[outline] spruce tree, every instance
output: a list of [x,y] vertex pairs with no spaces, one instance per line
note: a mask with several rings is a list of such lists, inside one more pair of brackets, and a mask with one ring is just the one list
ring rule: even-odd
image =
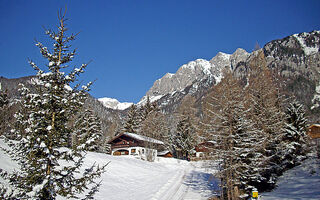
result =
[[191,118],[188,116],[182,116],[178,122],[176,129],[176,134],[174,137],[174,141],[176,148],[176,149],[180,150],[183,157],[188,158],[188,157],[191,153],[191,150],[195,147],[197,140],[195,129],[191,121]]
[[[16,118],[18,127],[13,131],[20,136],[20,140],[11,143],[11,149],[6,149],[6,152],[18,163],[20,167],[17,171],[10,173],[1,170],[1,175],[15,191],[10,194],[2,194],[5,198],[22,199],[55,199],[59,196],[67,198],[77,198],[92,199],[94,194],[98,191],[100,183],[95,183],[95,179],[99,177],[105,170],[105,166],[100,166],[94,165],[82,172],[80,170],[85,154],[81,146],[73,148],[67,148],[71,135],[77,132],[82,127],[70,126],[69,119],[77,114],[83,105],[86,98],[86,93],[89,89],[91,83],[85,86],[80,89],[78,84],[73,88],[70,87],[76,80],[79,75],[84,72],[87,64],[80,65],[80,68],[74,68],[67,74],[65,70],[76,54],[75,50],[70,50],[70,42],[75,39],[75,35],[66,36],[67,32],[65,14],[59,14],[59,23],[57,33],[51,30],[45,31],[53,43],[53,48],[52,52],[40,42],[35,43],[43,57],[48,60],[47,71],[41,70],[33,61],[29,61],[30,65],[37,71],[35,86],[37,93],[32,93],[28,88],[22,87],[22,98],[21,103],[25,112],[16,114]],[[87,192],[86,196],[83,192]]]
[[307,121],[305,117],[305,111],[303,105],[294,100],[293,102],[289,104],[286,114],[286,124],[284,129],[284,133],[281,144],[281,149],[280,153],[283,167],[292,167],[300,163],[305,157],[307,150],[307,142],[308,144],[306,133],[306,127]]
[[2,86],[0,82],[0,108],[2,108],[6,105],[8,104],[8,98],[7,91],[2,90]]
[[75,123],[75,126],[78,127],[77,131],[75,134],[74,143],[73,141],[73,146],[80,146],[77,148],[82,148],[83,150],[90,151],[96,151],[103,150],[102,143],[102,137],[101,122],[99,118],[95,115],[91,109],[85,109],[85,110],[78,118]]
[[127,119],[123,128],[123,131],[126,132],[133,133],[137,133],[137,132],[139,128],[139,120],[140,122],[138,110],[136,105],[133,104],[130,108],[129,112],[128,113]]

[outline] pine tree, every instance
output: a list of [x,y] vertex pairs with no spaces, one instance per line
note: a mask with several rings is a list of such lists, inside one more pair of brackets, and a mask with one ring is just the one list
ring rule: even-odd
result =
[[79,84],[72,88],[70,86],[84,70],[88,64],[84,64],[79,68],[75,68],[67,74],[62,70],[68,67],[68,63],[73,60],[76,50],[70,51],[70,42],[75,39],[75,35],[66,36],[65,14],[59,14],[59,20],[58,33],[51,30],[45,32],[53,40],[53,53],[40,42],[35,43],[43,57],[48,60],[48,72],[42,71],[33,61],[29,61],[30,65],[37,71],[35,86],[37,93],[32,93],[28,88],[22,87],[22,98],[21,103],[25,112],[16,114],[16,118],[18,126],[15,131],[15,134],[20,135],[21,140],[10,143],[11,149],[5,150],[20,166],[19,170],[11,174],[1,170],[1,175],[16,192],[9,195],[15,199],[55,199],[59,196],[70,198],[80,198],[84,192],[88,192],[84,199],[91,199],[101,184],[93,182],[105,171],[106,164],[102,167],[95,165],[92,166],[81,173],[79,169],[83,165],[84,153],[81,147],[73,148],[67,148],[71,135],[77,132],[82,127],[70,126],[69,122],[70,117],[75,116],[84,104],[86,93],[89,89],[91,83],[79,89]]

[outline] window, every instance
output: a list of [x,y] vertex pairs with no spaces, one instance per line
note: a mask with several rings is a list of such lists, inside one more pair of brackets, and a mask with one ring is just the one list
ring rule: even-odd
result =
[[132,154],[136,153],[136,149],[131,149],[131,154]]

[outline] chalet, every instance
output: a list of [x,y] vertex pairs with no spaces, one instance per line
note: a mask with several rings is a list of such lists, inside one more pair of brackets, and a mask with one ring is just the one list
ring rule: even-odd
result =
[[203,158],[208,157],[211,155],[212,150],[216,144],[216,142],[214,141],[205,141],[207,142],[203,142],[199,144],[195,147],[195,157],[199,158]]
[[107,143],[111,145],[111,155],[119,156],[122,155],[130,155],[142,158],[146,158],[150,154],[154,157],[158,156],[157,155],[157,151],[159,150],[163,150],[164,148],[164,143],[161,141],[148,137],[140,135],[133,133],[129,133],[125,132],[117,136]]
[[313,139],[315,139],[320,138],[320,124],[314,124],[310,126],[307,130],[307,134]]

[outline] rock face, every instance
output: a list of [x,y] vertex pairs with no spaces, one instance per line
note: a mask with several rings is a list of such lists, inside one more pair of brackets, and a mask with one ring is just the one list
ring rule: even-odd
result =
[[212,83],[219,83],[222,77],[222,72],[225,68],[229,69],[233,69],[238,63],[246,61],[250,54],[243,49],[238,48],[232,55],[220,52],[213,58],[209,61],[203,59],[199,59],[195,60],[183,65],[179,68],[175,74],[168,73],[160,79],[156,80],[154,84],[151,88],[146,94],[146,96],[141,100],[144,100],[148,95],[152,100],[152,97],[161,95],[163,96],[175,92],[180,92],[189,86],[190,86],[196,82],[200,82],[209,78]]

